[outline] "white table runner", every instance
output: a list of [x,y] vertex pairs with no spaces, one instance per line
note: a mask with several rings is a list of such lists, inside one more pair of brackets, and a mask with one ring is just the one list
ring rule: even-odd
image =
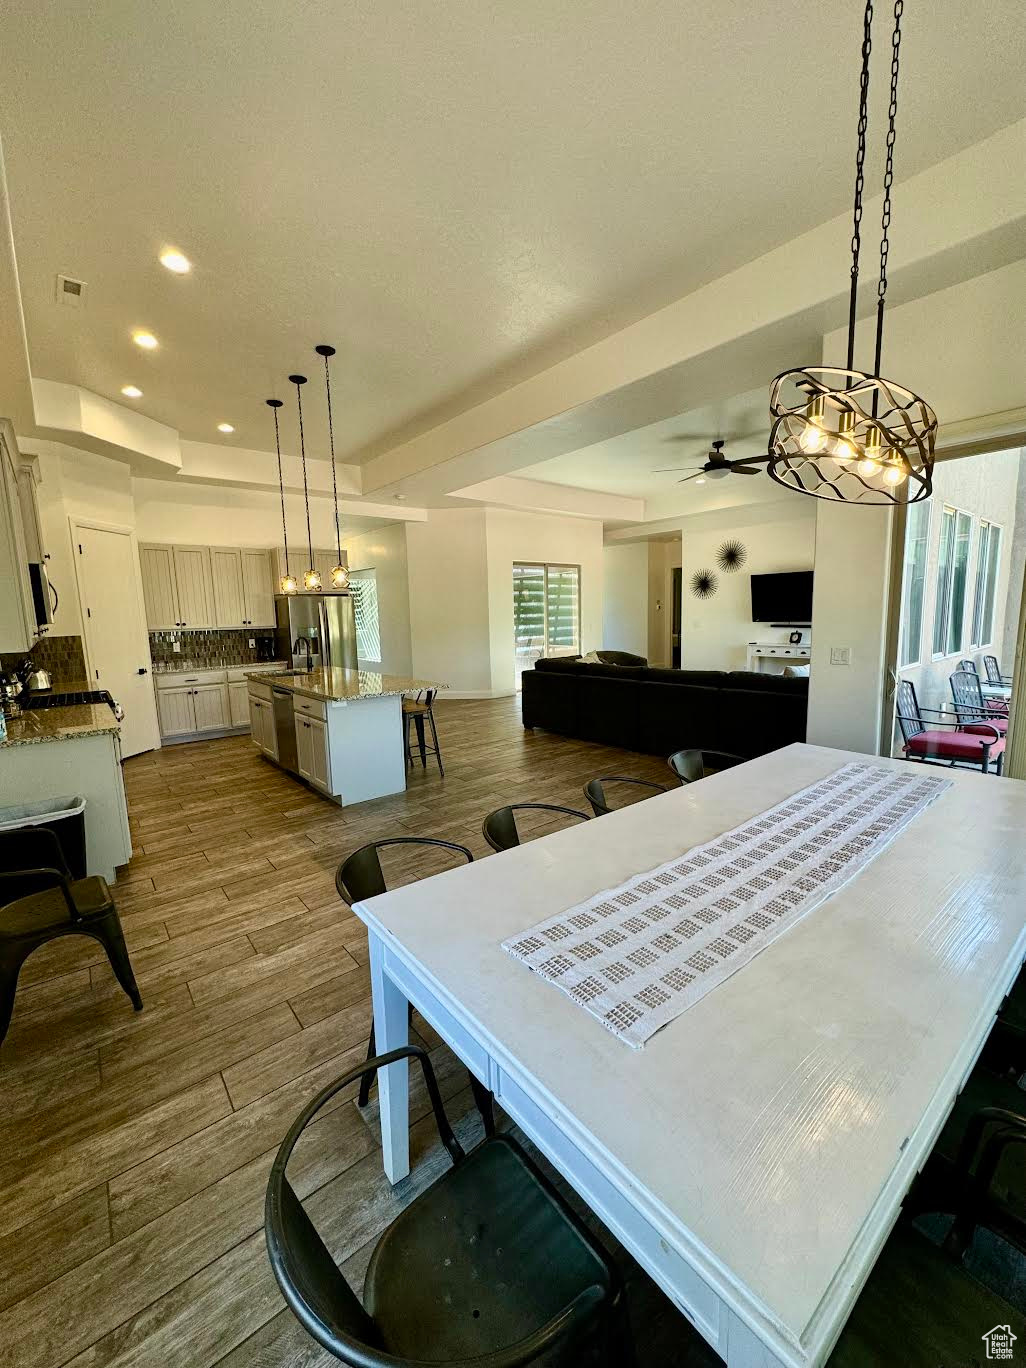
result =
[[952,781],[924,774],[918,767],[896,770],[854,761],[739,826],[652,870],[637,875],[502,943],[503,949],[560,988],[634,1049],[769,946],[775,939],[862,870],[911,821],[950,786]]

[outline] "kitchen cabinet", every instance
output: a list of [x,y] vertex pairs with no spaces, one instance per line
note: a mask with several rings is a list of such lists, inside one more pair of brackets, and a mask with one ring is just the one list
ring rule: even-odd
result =
[[267,551],[241,549],[241,574],[246,625],[258,627],[274,627],[276,622],[273,590],[271,556]]
[[219,683],[197,686],[193,690],[195,721],[194,730],[198,733],[225,730],[229,725],[229,705],[227,684]]
[[230,724],[232,728],[242,728],[250,725],[250,714],[248,700],[248,685],[246,681],[228,683]]
[[195,731],[195,712],[192,699],[192,689],[188,687],[157,690],[157,705],[160,733],[162,738],[168,738],[189,733]]
[[33,647],[38,636],[28,568],[28,557],[18,484],[20,461],[12,427],[5,419],[0,424],[0,585],[4,586],[0,598],[0,651],[25,653]]
[[221,628],[245,626],[245,613],[241,557],[238,548],[227,548],[211,547],[210,552],[213,587],[215,625]]
[[275,615],[271,576],[272,568],[270,553],[262,550],[214,547],[210,549],[215,609],[215,626],[222,628],[244,627],[249,626],[265,628],[275,627]]
[[326,793],[331,793],[331,772],[327,728],[324,721],[296,714],[295,721],[297,744],[297,768],[300,776]]
[[251,734],[254,745],[271,759],[277,760],[278,756],[276,732],[274,722],[273,707],[269,699],[260,698],[250,693],[249,702]]
[[144,600],[148,631],[173,630],[177,628],[208,628],[214,625],[214,602],[209,548],[201,547],[146,544],[139,549]]

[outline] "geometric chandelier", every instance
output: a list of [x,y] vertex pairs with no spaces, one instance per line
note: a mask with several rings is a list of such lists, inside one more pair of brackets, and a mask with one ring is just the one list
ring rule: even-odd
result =
[[771,428],[768,473],[776,482],[798,492],[838,502],[880,506],[925,500],[931,494],[938,420],[932,408],[908,388],[881,377],[880,370],[890,224],[902,12],[905,0],[895,0],[877,308],[874,371],[867,373],[853,368],[860,247],[873,3],[867,0],[864,18],[853,225],[847,361],[844,367],[813,365],[789,370],[774,378],[770,394]]

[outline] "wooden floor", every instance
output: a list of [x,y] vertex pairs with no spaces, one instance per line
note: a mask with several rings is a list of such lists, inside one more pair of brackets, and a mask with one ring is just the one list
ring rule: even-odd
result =
[[[430,835],[465,844],[478,859],[489,853],[479,831],[484,814],[504,802],[535,800],[582,807],[585,780],[608,772],[668,780],[663,761],[522,729],[516,700],[441,703],[437,711],[447,773],[416,770],[406,793],[341,811],[258,757],[246,737],[170,747],[125,763],[135,855],[114,889],[146,1009],[135,1015],[93,942],[75,938],[44,948],[27,961],[0,1066],[0,1359],[9,1368],[207,1368],[305,1368],[328,1363],[285,1310],[267,1264],[262,1233],[264,1187],[275,1148],[304,1101],[364,1055],[370,1018],[366,932],[336,894],[332,876],[341,859],[368,840],[395,835]],[[372,1105],[365,1118],[348,1098],[315,1126],[292,1162],[292,1179],[357,1287],[372,1244],[399,1206],[434,1177],[442,1163],[419,1097],[413,1139],[418,1166],[394,1192],[383,1179]],[[671,1313],[667,1343],[645,1358],[654,1366],[712,1361],[682,1320]],[[478,1124],[462,1069],[438,1051],[452,1113],[470,1137]],[[406,881],[444,867],[445,859],[404,852],[385,867],[392,882]]]

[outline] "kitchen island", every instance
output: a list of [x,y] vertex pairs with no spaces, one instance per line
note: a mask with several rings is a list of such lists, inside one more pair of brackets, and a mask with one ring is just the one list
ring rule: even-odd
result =
[[440,686],[429,681],[360,670],[325,668],[248,674],[252,740],[262,754],[343,806],[403,791],[407,783],[402,726],[402,695]]
[[0,742],[0,806],[24,804],[39,800],[76,795],[86,798],[85,821],[87,871],[114,882],[117,867],[128,863],[131,856],[131,843],[121,763],[120,727],[109,705],[90,703],[25,711],[7,721],[7,738]]

